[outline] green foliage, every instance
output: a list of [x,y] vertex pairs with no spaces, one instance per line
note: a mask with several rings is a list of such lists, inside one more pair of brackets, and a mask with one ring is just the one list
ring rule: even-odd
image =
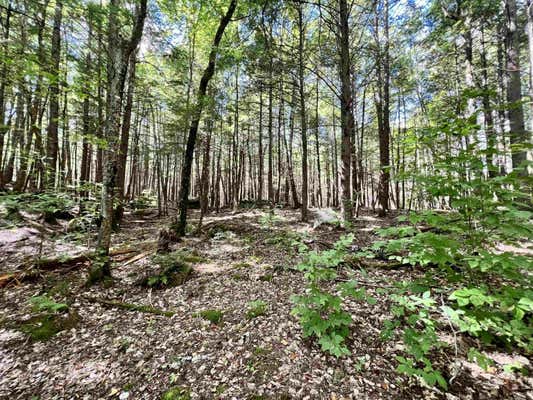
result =
[[259,218],[259,222],[263,228],[267,229],[271,229],[274,225],[282,220],[282,218],[277,215],[271,209],[271,211],[263,215]]
[[159,265],[158,272],[146,277],[141,281],[141,285],[160,289],[180,285],[186,281],[192,272],[192,268],[187,261],[198,261],[200,258],[196,255],[189,252],[178,251],[166,254],[158,254],[152,257],[152,262]]
[[[429,384],[437,384],[446,389],[446,382],[430,361],[430,354],[443,346],[435,332],[444,320],[460,331],[480,339],[482,343],[500,345],[508,348],[517,347],[529,354],[533,349],[533,292],[530,287],[530,278],[533,267],[533,259],[501,249],[502,244],[519,246],[521,241],[531,241],[533,230],[528,194],[523,192],[522,188],[530,187],[531,179],[517,171],[505,176],[487,176],[484,158],[489,154],[496,154],[493,149],[481,151],[473,145],[464,150],[434,155],[433,165],[427,167],[439,172],[414,175],[419,187],[431,204],[448,204],[449,210],[444,211],[432,210],[412,213],[398,219],[408,224],[378,231],[384,240],[377,242],[359,256],[384,256],[402,263],[435,269],[430,273],[450,282],[450,288],[442,287],[440,305],[429,290],[418,284],[403,284],[391,294],[393,319],[386,322],[382,335],[385,340],[398,332],[404,341],[406,355],[398,358],[400,372],[421,377]],[[448,140],[470,134],[474,128],[470,123],[457,119],[450,119],[446,123],[425,130],[423,139],[434,148],[436,140]],[[491,361],[476,349],[471,349],[468,357],[487,369]]]
[[221,321],[223,316],[223,312],[221,310],[211,309],[207,309],[209,310],[204,310],[194,314],[194,316],[203,318],[204,319],[212,323],[213,324],[219,324]]
[[141,194],[134,199],[129,202],[129,206],[134,210],[144,210],[149,208],[155,206],[156,202],[156,199],[154,195],[147,191],[143,191]]
[[265,314],[267,309],[268,305],[265,301],[261,300],[254,300],[256,301],[252,301],[247,304],[248,308],[246,315],[248,319],[252,319]]
[[436,332],[438,324],[432,315],[436,308],[436,302],[429,290],[425,291],[420,295],[411,294],[407,292],[419,291],[418,286],[405,283],[403,288],[394,293],[390,297],[394,304],[391,308],[394,318],[385,322],[385,326],[382,335],[382,339],[389,339],[395,330],[400,330],[405,347],[406,356],[397,356],[398,365],[396,371],[412,376],[418,376],[431,385],[439,384],[443,389],[447,389],[447,382],[439,371],[435,369],[430,359],[430,353],[446,345],[439,340]]
[[308,282],[306,294],[290,298],[296,304],[291,313],[299,318],[304,338],[313,336],[317,338],[322,350],[338,357],[351,353],[344,342],[349,334],[349,327],[352,321],[351,315],[342,309],[343,299],[347,296],[353,296],[359,299],[367,299],[364,289],[357,290],[355,281],[338,284],[333,292],[323,288],[325,282],[335,279],[337,275],[335,268],[343,262],[347,254],[347,248],[353,241],[354,235],[347,235],[340,238],[335,244],[333,249],[320,252],[314,251],[307,253],[304,261],[297,268],[303,272]]
[[68,194],[59,192],[44,192],[42,193],[27,193],[2,196],[0,202],[4,211],[4,217],[11,220],[16,220],[20,218],[19,213],[21,211],[37,214],[41,214],[45,221],[53,223],[56,218],[70,218],[70,210],[74,207],[75,203],[73,199]]
[[52,313],[63,312],[68,311],[69,308],[67,304],[62,303],[58,303],[46,296],[33,296],[29,301],[32,305],[34,310],[39,312],[43,312],[43,311]]
[[161,400],[190,400],[191,398],[190,392],[188,389],[180,387],[173,387],[165,392],[162,396]]

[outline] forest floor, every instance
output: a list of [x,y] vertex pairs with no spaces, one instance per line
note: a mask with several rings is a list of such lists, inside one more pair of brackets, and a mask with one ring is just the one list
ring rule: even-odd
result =
[[[438,354],[435,362],[448,377],[454,376],[447,394],[396,372],[396,356],[402,352],[401,340],[380,341],[380,333],[384,320],[391,317],[388,300],[382,290],[401,280],[414,280],[424,275],[422,269],[370,267],[365,270],[343,267],[339,269],[339,280],[354,276],[378,300],[375,305],[355,301],[344,304],[354,319],[347,345],[352,355],[337,359],[322,352],[313,340],[303,339],[298,321],[291,314],[291,295],[302,293],[306,287],[304,277],[295,267],[301,258],[292,243],[295,237],[301,238],[311,248],[323,250],[330,247],[346,230],[334,225],[299,222],[299,211],[275,209],[276,219],[266,220],[266,210],[247,210],[211,215],[205,219],[203,233],[190,235],[172,248],[189,248],[196,256],[192,276],[183,285],[157,290],[135,284],[150,265],[159,229],[169,221],[149,212],[139,215],[127,212],[123,228],[113,239],[113,248],[127,247],[136,250],[117,255],[112,271],[113,281],[106,285],[85,287],[89,262],[43,272],[32,280],[11,282],[1,290],[0,319],[0,399],[158,399],[172,387],[188,390],[193,399],[533,399],[533,378],[503,371],[502,366],[519,357],[522,364],[531,366],[531,361],[496,349],[489,355],[498,362],[486,372],[466,359],[470,338],[454,334],[451,329],[439,333],[452,344],[447,352]],[[0,276],[12,271],[28,257],[79,254],[94,245],[95,236],[66,233],[64,227],[24,225],[0,231]],[[69,305],[66,328],[47,340],[32,340],[21,327],[38,317],[28,300],[43,293]],[[368,210],[358,218],[353,230],[356,237],[354,251],[377,241],[374,229],[396,223],[394,218],[378,219]],[[257,300],[266,302],[266,311],[254,318],[247,317],[249,302]],[[221,310],[221,319],[216,325],[198,315],[204,310]],[[114,306],[118,303],[148,306],[142,309],[130,310]],[[157,309],[174,313],[159,316],[151,312]]]

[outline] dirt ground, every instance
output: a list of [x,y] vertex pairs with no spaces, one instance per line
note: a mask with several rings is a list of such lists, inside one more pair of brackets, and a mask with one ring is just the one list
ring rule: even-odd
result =
[[[457,337],[458,355],[451,348],[434,356],[447,378],[454,376],[447,394],[396,372],[396,357],[403,350],[399,340],[383,341],[379,337],[383,321],[391,316],[387,296],[381,292],[396,281],[415,279],[423,274],[421,270],[372,268],[363,271],[346,267],[339,270],[339,279],[354,275],[378,301],[375,305],[355,301],[344,304],[354,319],[348,343],[352,355],[337,359],[322,352],[313,341],[303,339],[298,322],[290,313],[292,295],[304,292],[305,284],[302,274],[295,269],[300,257],[290,241],[299,236],[310,248],[323,249],[330,247],[345,231],[335,225],[299,222],[297,210],[275,210],[276,217],[269,220],[265,210],[250,210],[239,212],[223,212],[204,219],[205,229],[174,245],[175,249],[188,249],[197,255],[192,276],[183,285],[159,290],[142,287],[135,284],[150,265],[158,230],[168,221],[151,213],[141,215],[127,214],[124,227],[113,239],[115,248],[128,246],[136,251],[115,256],[112,284],[84,287],[90,262],[44,272],[30,280],[12,282],[1,290],[0,319],[0,399],[160,399],[169,388],[178,387],[188,391],[193,399],[533,399],[533,378],[503,371],[502,365],[520,356],[495,351],[490,354],[498,363],[486,372],[465,359],[469,338]],[[95,236],[66,233],[64,227],[45,227],[24,226],[0,230],[0,275],[14,271],[31,258],[79,254],[94,245]],[[45,293],[68,305],[70,322],[64,330],[45,341],[33,340],[19,327],[36,316],[27,299]],[[370,212],[364,212],[353,227],[356,237],[355,251],[372,243],[376,238],[373,230],[394,223],[393,219],[379,220]],[[172,312],[172,316],[119,308],[93,299],[135,304]],[[248,303],[259,299],[266,303],[265,315],[247,318]],[[202,310],[222,310],[221,322],[214,324],[198,315]],[[453,331],[440,331],[444,340],[452,338]],[[521,362],[531,367],[531,361],[520,357]]]

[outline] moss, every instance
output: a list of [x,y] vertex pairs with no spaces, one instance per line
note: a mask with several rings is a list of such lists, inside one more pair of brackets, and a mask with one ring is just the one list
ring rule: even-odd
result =
[[164,400],[190,400],[191,398],[190,392],[188,389],[180,387],[173,387],[168,390],[163,394],[161,399]]
[[259,280],[262,281],[267,282],[271,282],[273,279],[273,275],[271,274],[265,274],[261,276],[260,275]]
[[54,296],[59,295],[57,296],[65,297],[70,294],[70,283],[66,280],[57,280],[59,281],[51,282],[51,287],[49,288],[47,292],[49,296]]
[[252,319],[265,314],[267,309],[267,303],[262,300],[257,300],[248,303],[248,308],[247,313],[246,315],[248,319]]
[[79,317],[76,313],[72,312],[66,315],[46,314],[34,317],[18,326],[19,330],[29,335],[32,341],[44,341],[48,340],[61,331],[70,329],[76,326],[79,321]]
[[232,279],[236,280],[237,281],[241,281],[248,280],[248,276],[243,274],[236,273],[231,275]]
[[218,324],[220,323],[222,319],[223,313],[221,310],[209,309],[211,310],[204,310],[194,314],[194,316],[203,318],[204,319],[209,321],[214,324]]
[[86,286],[92,286],[98,283],[100,283],[106,288],[110,287],[113,283],[112,278],[110,272],[110,267],[111,261],[109,256],[101,255],[97,255],[94,260],[92,268],[90,269],[86,283]]
[[152,262],[159,265],[159,269],[156,273],[146,276],[140,281],[140,285],[156,288],[163,288],[177,286],[183,284],[189,277],[192,272],[192,268],[186,260],[193,260],[195,263],[199,258],[199,256],[188,252],[177,251],[166,254],[158,254],[152,258]]
[[252,267],[250,266],[252,265],[246,262],[240,262],[233,265],[235,266],[232,266],[236,269],[244,269]]

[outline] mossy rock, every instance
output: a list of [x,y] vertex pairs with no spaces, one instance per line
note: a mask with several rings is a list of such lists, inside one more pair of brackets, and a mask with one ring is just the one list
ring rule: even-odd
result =
[[[160,289],[177,286],[183,284],[189,277],[192,272],[192,267],[184,259],[184,255],[182,251],[177,251],[169,254],[160,254],[153,257],[152,262],[159,265],[159,268],[143,277],[138,283],[142,286]],[[188,258],[196,260],[198,258]],[[198,256],[191,255],[191,257],[196,257]]]
[[223,312],[220,310],[211,309],[207,310],[204,310],[194,314],[195,317],[200,317],[211,322],[213,324],[219,324],[221,321],[223,316]]
[[48,313],[30,318],[29,320],[22,323],[18,326],[19,330],[29,335],[32,341],[44,341],[48,340],[60,332],[66,330],[73,328],[79,323],[80,318],[78,314],[74,312],[70,312],[67,314],[54,314]]
[[188,389],[180,387],[173,387],[168,390],[162,395],[161,400],[190,400],[191,398],[190,392]]

